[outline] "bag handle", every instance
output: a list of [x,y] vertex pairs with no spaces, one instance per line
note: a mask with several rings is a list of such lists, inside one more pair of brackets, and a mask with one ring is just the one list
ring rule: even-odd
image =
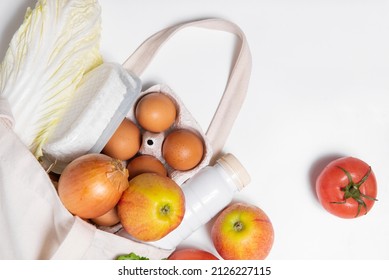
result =
[[124,62],[123,67],[137,75],[140,76],[149,64],[161,47],[177,32],[182,29],[189,27],[197,27],[216,30],[229,32],[236,35],[240,41],[238,57],[236,59],[227,82],[225,89],[214,115],[206,132],[206,135],[211,144],[215,157],[221,152],[246,96],[251,72],[251,55],[245,35],[237,25],[231,22],[221,19],[206,19],[178,24],[160,31],[150,37]]

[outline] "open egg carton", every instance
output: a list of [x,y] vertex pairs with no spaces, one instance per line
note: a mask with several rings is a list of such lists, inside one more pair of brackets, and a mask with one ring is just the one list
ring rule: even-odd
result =
[[[121,65],[114,63],[104,63],[87,74],[84,80],[79,87],[75,96],[68,105],[62,117],[57,124],[55,129],[43,148],[42,166],[50,167],[54,173],[61,174],[64,168],[73,160],[87,153],[101,153],[125,117],[137,125],[142,135],[142,144],[135,157],[146,154],[156,157],[165,167],[169,176],[179,185],[192,176],[209,163],[212,151],[211,146],[201,128],[176,94],[167,85],[156,85],[142,92],[140,79],[124,69]],[[203,142],[203,154],[201,160],[195,167],[184,171],[176,170],[167,164],[162,152],[163,143],[167,135],[178,129],[184,129],[189,130],[197,134]],[[175,103],[176,115],[174,123],[167,129],[159,133],[154,133],[143,129],[136,119],[135,112],[138,102],[146,95],[153,92],[163,93]]]
[[[202,129],[185,106],[178,96],[174,93],[172,89],[167,86],[162,84],[158,84],[151,87],[142,93],[134,104],[133,107],[128,113],[126,117],[138,125],[142,135],[142,143],[138,155],[150,155],[156,157],[165,167],[168,173],[168,176],[180,185],[195,174],[201,169],[209,164],[212,154],[212,148],[207,138]],[[176,170],[167,163],[162,153],[164,140],[172,132],[181,129],[188,130],[198,135],[202,139],[204,152],[201,160],[194,168],[187,170]],[[135,110],[138,103],[142,98],[148,94],[155,92],[165,94],[172,100],[176,107],[176,118],[173,124],[167,129],[158,133],[148,131],[142,128],[137,121],[135,114]]]

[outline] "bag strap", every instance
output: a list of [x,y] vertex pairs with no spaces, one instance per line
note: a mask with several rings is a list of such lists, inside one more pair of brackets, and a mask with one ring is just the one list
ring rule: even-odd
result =
[[140,76],[149,64],[161,47],[177,32],[182,29],[189,27],[197,27],[216,30],[229,32],[236,35],[240,41],[239,48],[239,53],[236,59],[227,82],[225,89],[216,111],[207,130],[206,135],[211,144],[215,157],[221,152],[246,96],[251,72],[251,55],[245,35],[237,25],[231,22],[221,19],[206,19],[204,20],[194,21],[178,24],[160,31],[150,37],[124,62],[123,67],[137,75]]

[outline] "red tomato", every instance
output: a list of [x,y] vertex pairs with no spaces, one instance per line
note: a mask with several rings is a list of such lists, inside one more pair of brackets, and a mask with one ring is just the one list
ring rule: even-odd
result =
[[218,258],[209,252],[197,249],[191,249],[187,248],[189,249],[180,249],[173,252],[168,258],[168,260],[218,260]]
[[377,194],[377,185],[375,176],[370,166],[361,160],[351,157],[344,157],[333,161],[326,166],[317,179],[316,184],[316,191],[320,202],[327,211],[341,218],[355,218],[359,216],[367,214],[374,204]]

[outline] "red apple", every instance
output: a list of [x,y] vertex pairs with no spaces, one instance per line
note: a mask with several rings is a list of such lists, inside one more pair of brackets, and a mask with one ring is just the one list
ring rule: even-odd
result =
[[211,229],[211,238],[216,249],[222,258],[228,260],[262,260],[267,257],[272,247],[274,238],[274,233],[272,224],[265,212],[259,208],[253,205],[242,203],[235,203],[225,208],[217,217]]
[[184,249],[179,249],[173,252],[168,258],[168,260],[218,260],[218,258],[209,252],[203,250],[192,248],[188,248]]
[[173,180],[168,177],[159,175],[155,173],[144,173],[135,177],[129,181],[129,186],[123,194],[117,206],[120,221],[124,229],[132,236],[141,241],[154,241],[158,240],[166,235],[176,228],[181,222],[185,213],[185,200],[184,195],[181,189]]

